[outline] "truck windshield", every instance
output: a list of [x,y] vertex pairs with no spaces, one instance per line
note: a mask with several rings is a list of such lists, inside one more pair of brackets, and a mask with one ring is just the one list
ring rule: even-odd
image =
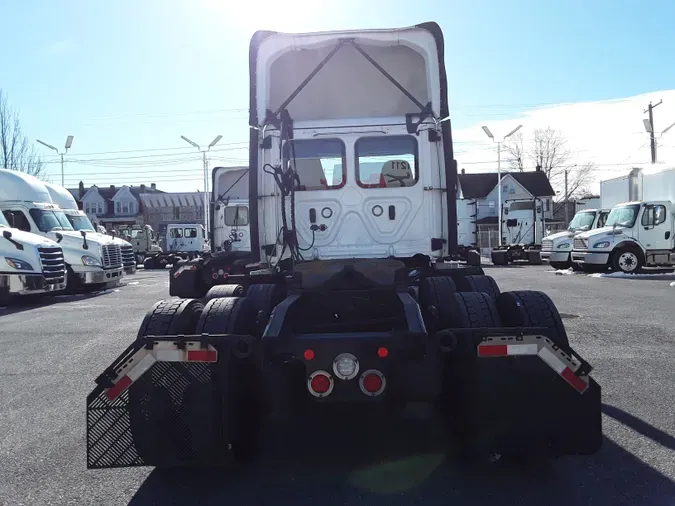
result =
[[576,214],[568,226],[568,230],[573,232],[579,230],[589,230],[592,226],[595,219],[596,213],[594,212],[581,212]]
[[639,204],[631,204],[633,205],[618,206],[613,208],[609,214],[605,226],[617,226],[631,228],[633,227],[637,218],[639,212],[640,206]]
[[81,230],[95,232],[95,230],[91,222],[87,216],[77,215],[66,215],[69,222],[75,231],[79,231]]
[[30,210],[30,214],[40,231],[47,232],[58,230],[73,230],[73,228],[65,214],[61,211],[47,210],[36,209],[34,208]]

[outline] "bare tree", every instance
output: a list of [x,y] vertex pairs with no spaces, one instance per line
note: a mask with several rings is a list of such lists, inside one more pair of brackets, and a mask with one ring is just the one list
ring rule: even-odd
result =
[[571,154],[567,146],[567,142],[562,133],[550,127],[534,130],[534,136],[529,151],[529,156],[535,167],[539,167],[548,177],[552,185],[557,186],[563,177],[569,161]]
[[522,132],[519,131],[507,140],[504,146],[507,155],[507,159],[509,166],[509,170],[524,172],[526,158],[526,154],[524,148],[524,142]]
[[0,168],[4,168],[28,173],[37,177],[44,177],[44,163],[39,156],[36,151],[22,131],[18,113],[12,110],[8,104],[6,95],[0,89]]
[[[594,178],[594,172],[596,168],[595,162],[588,162],[581,165],[576,165],[566,168],[569,170],[568,174],[567,199],[565,199],[564,181],[561,189],[558,193],[560,199],[554,209],[554,213],[563,208],[565,204],[565,200],[573,199],[578,200],[585,196],[590,194],[590,185]],[[564,168],[563,177],[564,177]]]

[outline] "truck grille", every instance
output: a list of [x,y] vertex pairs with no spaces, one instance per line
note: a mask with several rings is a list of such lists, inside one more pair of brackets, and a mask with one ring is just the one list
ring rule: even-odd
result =
[[586,250],[588,245],[587,240],[585,239],[580,238],[576,238],[575,237],[573,245],[574,244],[573,248],[576,250]]
[[120,247],[121,249],[121,256],[122,262],[124,266],[132,266],[136,265],[136,260],[132,245],[125,245]]
[[110,244],[102,246],[103,268],[117,268],[122,267],[122,255],[120,246],[115,244]]
[[66,270],[63,252],[61,247],[38,247],[38,251],[43,272],[43,275],[48,284],[64,282]]
[[541,249],[545,251],[552,250],[553,242],[552,240],[542,240]]

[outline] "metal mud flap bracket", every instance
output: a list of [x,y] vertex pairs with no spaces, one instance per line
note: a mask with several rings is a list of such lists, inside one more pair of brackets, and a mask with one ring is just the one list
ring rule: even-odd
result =
[[564,350],[551,339],[550,328],[491,328],[487,329],[452,329],[458,336],[456,350],[449,355],[448,372],[451,382],[460,387],[455,390],[453,399],[464,411],[466,436],[480,439],[480,444],[490,447],[492,452],[506,454],[529,454],[535,451],[552,457],[577,454],[592,454],[598,451],[602,444],[601,388],[590,375],[592,368],[582,357],[570,348]]
[[242,395],[237,376],[247,373],[242,365],[252,361],[254,340],[249,336],[223,335],[151,336],[139,339],[126,349],[96,380],[97,385],[87,398],[87,469],[138,466],[154,466],[171,467],[228,465],[234,460],[232,439],[242,430],[238,408]]

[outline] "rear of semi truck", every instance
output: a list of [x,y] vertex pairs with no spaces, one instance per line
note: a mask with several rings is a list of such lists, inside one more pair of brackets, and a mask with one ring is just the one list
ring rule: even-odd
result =
[[[250,142],[249,185],[251,256],[245,274],[231,274],[202,299],[171,299],[154,304],[128,348],[99,377],[87,400],[87,466],[93,468],[145,465],[162,467],[242,465],[256,457],[270,439],[294,452],[307,440],[336,442],[339,435],[363,433],[364,421],[378,421],[365,444],[404,422],[410,406],[423,407],[421,421],[393,443],[433,434],[436,427],[467,455],[474,457],[588,454],[602,446],[600,387],[590,376],[591,366],[571,348],[560,315],[546,294],[530,291],[500,292],[498,285],[478,267],[459,266],[451,260],[458,247],[455,193],[456,169],[452,147],[443,38],[439,25],[428,23],[407,28],[301,34],[256,32],[250,45]],[[450,450],[445,436],[426,441],[437,451]]]

